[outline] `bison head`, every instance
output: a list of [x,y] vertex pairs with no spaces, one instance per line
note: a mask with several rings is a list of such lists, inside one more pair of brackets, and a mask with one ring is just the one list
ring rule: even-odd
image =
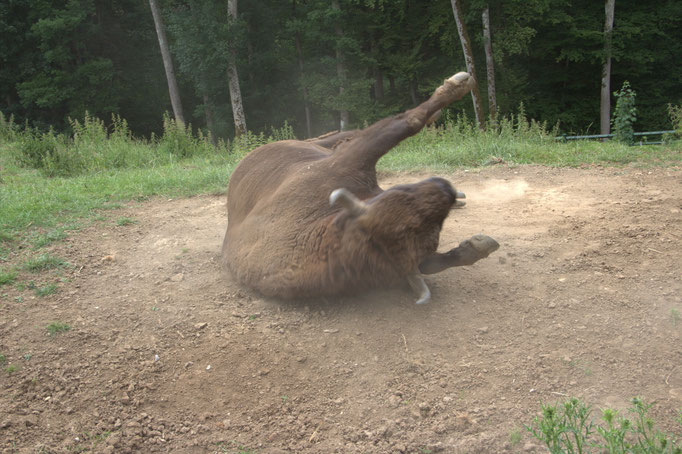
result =
[[[363,262],[368,266],[355,270],[359,273],[378,272],[371,280],[392,283],[404,280],[406,276],[417,275],[420,262],[435,252],[438,246],[440,230],[445,219],[452,208],[464,205],[465,194],[456,191],[446,179],[433,177],[414,184],[395,186],[368,200],[360,200],[345,188],[335,189],[330,196],[331,207],[340,207],[341,211],[335,216],[334,223],[339,231],[339,255],[357,266],[359,262]],[[353,281],[362,280],[352,276]],[[341,265],[343,269],[348,270],[346,266]]]

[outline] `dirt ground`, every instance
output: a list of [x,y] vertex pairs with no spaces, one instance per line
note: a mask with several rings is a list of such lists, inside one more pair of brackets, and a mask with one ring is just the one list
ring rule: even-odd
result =
[[[427,278],[434,297],[429,304],[418,306],[408,288],[376,292],[353,298],[284,302],[264,298],[238,285],[220,269],[218,256],[227,221],[224,196],[138,202],[104,213],[104,219],[48,248],[51,254],[65,258],[71,266],[48,275],[21,274],[20,280],[59,281],[58,293],[43,298],[9,285],[0,289],[0,351],[16,372],[0,371],[0,453],[16,452],[347,453],[436,453],[547,452],[522,429],[538,413],[541,403],[576,395],[598,408],[626,408],[634,395],[657,402],[651,412],[661,429],[681,435],[675,419],[682,404],[682,213],[682,169],[497,167],[443,174],[467,195],[467,208],[451,212],[441,237],[441,251],[478,232],[494,236],[502,246],[494,255],[470,267],[455,268]],[[417,181],[426,175],[384,175],[381,186]],[[71,330],[50,337],[45,327],[55,320],[71,325]],[[126,216],[136,223],[119,226],[115,221]]]

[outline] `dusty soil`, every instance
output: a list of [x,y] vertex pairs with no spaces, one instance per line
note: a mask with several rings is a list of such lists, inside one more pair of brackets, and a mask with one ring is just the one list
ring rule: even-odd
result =
[[[477,264],[426,278],[433,292],[432,303],[418,307],[408,288],[377,292],[353,298],[284,302],[264,298],[238,285],[220,270],[218,255],[226,225],[224,197],[211,196],[135,203],[105,214],[105,219],[50,247],[51,254],[63,257],[72,265],[57,272],[20,276],[20,281],[60,281],[58,293],[46,297],[5,285],[0,291],[0,351],[16,372],[0,371],[0,452],[210,452],[304,453],[546,452],[522,429],[539,411],[539,404],[575,395],[598,407],[626,408],[631,398],[638,395],[657,402],[651,413],[664,431],[681,433],[675,418],[682,405],[682,251],[682,169],[557,169],[540,167],[496,168],[442,174],[468,195],[467,208],[453,212],[443,229],[441,251],[480,231],[499,240],[501,250]],[[384,176],[382,186],[415,181],[425,175]],[[55,320],[69,324],[72,330],[49,337],[46,326]],[[115,219],[133,218],[136,224],[117,226]],[[523,435],[519,443],[510,434],[516,430]]]

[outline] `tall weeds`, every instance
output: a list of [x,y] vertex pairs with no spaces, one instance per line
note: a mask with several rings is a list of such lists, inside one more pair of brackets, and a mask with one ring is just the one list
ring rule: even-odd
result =
[[9,150],[16,162],[23,167],[38,169],[43,175],[50,177],[70,177],[127,168],[151,168],[170,164],[184,159],[197,157],[209,159],[237,160],[253,149],[268,142],[294,138],[293,130],[287,123],[280,129],[273,128],[269,134],[249,132],[231,142],[219,141],[216,147],[201,130],[193,131],[191,125],[181,125],[165,114],[163,122],[163,133],[148,140],[135,138],[132,134],[126,121],[114,114],[108,127],[103,121],[88,114],[82,119],[69,119],[70,133],[58,133],[52,130],[41,131],[26,126],[22,128],[0,114],[0,141],[15,144]]

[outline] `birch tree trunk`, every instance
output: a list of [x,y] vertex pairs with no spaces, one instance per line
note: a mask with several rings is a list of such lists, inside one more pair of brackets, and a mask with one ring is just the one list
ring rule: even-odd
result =
[[474,80],[473,87],[471,91],[476,123],[480,129],[484,128],[483,115],[483,110],[477,81],[471,43],[463,20],[463,16],[461,10],[461,0],[451,0],[451,3],[464,55],[467,68],[467,72],[471,75]]
[[148,0],[151,10],[159,43],[168,84],[170,98],[175,120],[184,126],[185,122],[182,110],[182,106],[170,52],[160,9],[156,0]]
[[[230,50],[227,70],[228,84],[233,114],[235,129],[235,136],[239,136],[247,132],[246,124],[241,95],[239,80],[236,63],[236,44],[232,43],[232,49]],[[237,0],[227,0],[228,21],[234,21],[237,19]]]
[[[343,52],[341,50],[339,43],[337,42],[336,50],[337,74],[340,83],[339,88],[339,94],[343,102],[343,94],[345,93],[346,83],[346,70]],[[349,111],[343,108],[339,110],[339,130],[343,131],[347,128],[349,121]],[[336,20],[334,27],[335,34],[340,42],[344,35],[343,31]],[[340,11],[340,8],[338,0],[332,0],[331,5],[332,9],[336,11]]]
[[482,18],[484,43],[486,58],[487,79],[489,110],[489,115],[493,123],[495,123],[497,115],[496,94],[493,54],[492,49],[492,44],[490,28],[489,9],[487,4],[482,13]]
[[611,71],[611,55],[612,51],[611,47],[614,18],[615,4],[615,0],[605,0],[605,7],[604,44],[604,55],[605,59],[602,69],[601,85],[600,108],[600,134],[610,134],[610,115],[611,107],[610,103],[611,89],[610,83]]

